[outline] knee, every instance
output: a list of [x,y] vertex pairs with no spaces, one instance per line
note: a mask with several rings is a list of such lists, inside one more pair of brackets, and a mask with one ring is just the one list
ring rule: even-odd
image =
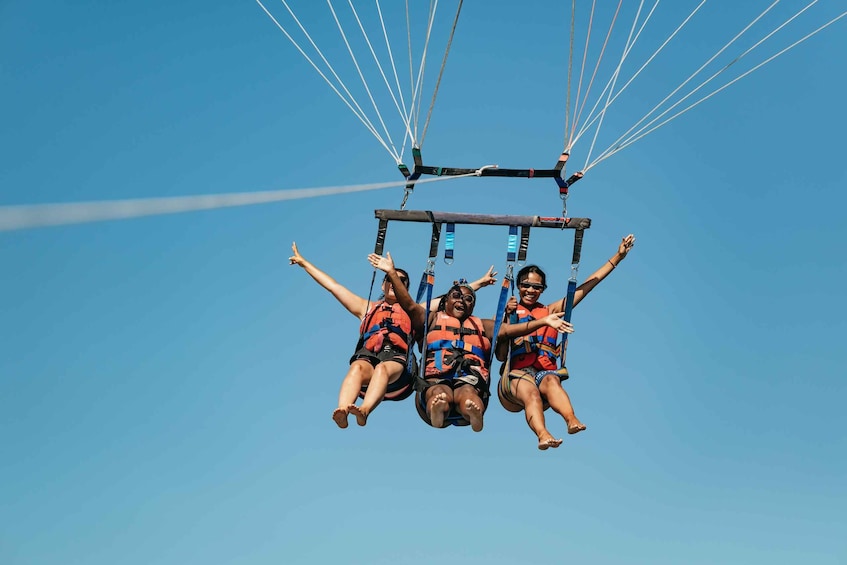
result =
[[540,392],[538,388],[533,387],[531,388],[528,387],[523,396],[523,400],[525,407],[530,407],[539,406],[539,407],[543,405],[543,400]]
[[389,367],[386,363],[381,363],[374,368],[373,377],[380,378],[386,378],[389,380],[395,380],[402,372],[403,367],[401,366],[398,368],[393,367]]
[[561,380],[557,375],[553,374],[549,374],[544,376],[539,384],[539,389],[543,391],[548,391],[554,388],[561,388]]

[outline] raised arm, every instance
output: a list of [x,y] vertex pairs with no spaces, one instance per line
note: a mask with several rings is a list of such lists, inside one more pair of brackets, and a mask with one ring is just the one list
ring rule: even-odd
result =
[[291,265],[297,265],[301,267],[319,284],[327,290],[352,314],[360,319],[365,316],[368,304],[367,300],[356,295],[343,286],[330,276],[305,259],[299,252],[296,243],[292,243],[292,250],[293,254],[289,259]]
[[425,308],[421,305],[416,303],[401,280],[394,266],[394,263],[389,252],[384,256],[373,253],[368,256],[369,263],[375,268],[385,272],[388,276],[393,288],[395,297],[402,308],[408,313],[414,327],[419,329],[424,327]]
[[[604,279],[608,276],[627,255],[634,245],[636,240],[633,233],[623,237],[616,253],[580,285],[576,288],[574,299],[574,307]],[[565,298],[549,305],[550,312],[560,312],[564,310]]]

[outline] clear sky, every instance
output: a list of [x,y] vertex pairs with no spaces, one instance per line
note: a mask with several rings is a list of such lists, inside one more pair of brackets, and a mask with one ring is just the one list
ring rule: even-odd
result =
[[[505,412],[493,398],[481,434],[466,428],[428,429],[409,401],[381,405],[364,428],[337,429],[330,417],[357,335],[357,321],[288,258],[293,240],[305,256],[359,295],[368,294],[377,208],[398,208],[402,188],[139,219],[0,232],[0,561],[5,565],[360,563],[365,564],[481,563],[704,564],[847,563],[847,457],[844,366],[845,195],[845,19],[589,171],[571,191],[569,214],[594,219],[585,239],[580,279],[605,263],[626,233],[636,233],[637,245],[623,264],[574,311],[566,387],[588,431],[566,438],[561,448],[541,453],[522,416]],[[253,1],[109,2],[101,0],[37,3],[8,0],[0,3],[0,206],[297,189],[402,180],[394,162]],[[422,154],[429,165],[550,168],[563,150],[569,21],[565,2],[465,2]],[[614,140],[771,2],[712,1],[610,108],[594,153]],[[550,179],[469,179],[419,186],[407,208],[495,214],[561,214],[557,188]],[[436,266],[436,284],[505,267],[505,228],[458,226],[455,264]],[[548,300],[562,295],[569,272],[571,233],[537,229],[528,258],[549,272]],[[358,81],[324,2],[289,2],[352,88]],[[422,224],[391,224],[386,249],[416,278],[425,265],[430,229]],[[821,2],[736,66],[750,67],[843,11],[838,2]],[[663,2],[621,75],[629,76],[697,2]],[[720,68],[806,3],[786,0],[710,68]],[[426,78],[435,78],[456,3],[441,1]],[[626,1],[604,62],[617,62],[638,2]],[[396,1],[385,13],[401,63],[406,21]],[[590,50],[595,58],[614,2],[601,2]],[[569,173],[586,163],[592,132],[575,145]],[[493,315],[498,291],[481,290],[477,314]],[[383,98],[380,104],[398,143],[404,131]],[[561,437],[566,425],[548,412],[550,430]],[[610,73],[607,65],[592,92],[595,100]],[[374,36],[372,3],[360,4]],[[425,25],[413,15],[417,41]],[[267,4],[282,19],[282,4]]]

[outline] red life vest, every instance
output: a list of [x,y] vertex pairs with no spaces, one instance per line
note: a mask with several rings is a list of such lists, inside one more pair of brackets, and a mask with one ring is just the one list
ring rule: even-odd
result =
[[360,328],[361,335],[359,348],[363,347],[369,351],[377,352],[382,349],[387,338],[391,344],[403,351],[407,351],[412,331],[411,321],[408,315],[398,303],[389,304],[383,300],[374,304],[362,321]]
[[427,377],[456,372],[466,371],[470,367],[474,367],[476,371],[487,381],[489,377],[487,366],[491,345],[491,341],[485,336],[481,320],[472,315],[463,322],[443,312],[437,312],[435,323],[428,331],[426,339],[426,369],[425,373]]
[[[532,366],[540,370],[556,370],[559,351],[557,344],[558,340],[558,331],[547,325],[526,336],[517,337],[513,339],[510,360],[511,369],[519,369]],[[537,303],[530,309],[519,303],[516,312],[518,318],[517,323],[522,323],[543,318],[550,314],[547,306]]]

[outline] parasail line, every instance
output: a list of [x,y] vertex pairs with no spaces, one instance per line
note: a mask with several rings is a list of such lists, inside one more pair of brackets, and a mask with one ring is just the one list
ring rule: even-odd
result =
[[360,67],[357,59],[334,9],[331,0],[326,0],[328,6],[336,23],[337,27],[344,42],[369,99],[386,136],[388,142],[391,146],[395,160],[399,163],[400,159],[399,153],[396,148],[376,102],[371,92],[367,81]]
[[626,143],[611,149],[593,162],[588,168],[591,168],[601,161],[630,145],[655,130],[688,111],[750,74],[821,31],[847,15],[846,11],[831,20],[785,48],[763,61],[726,84],[713,91],[667,119],[638,136],[627,140]]
[[255,0],[267,15],[307,61],[325,81],[336,94],[378,141],[396,161],[396,156],[381,137],[343,82],[318,48],[284,0],[282,2],[299,26],[319,55],[351,100],[347,99],[293,38],[274,16],[268,10],[260,0]]
[[463,0],[459,0],[457,11],[453,23],[438,76],[435,85],[431,102],[427,114],[418,147],[422,147],[423,145],[432,114],[439,88],[446,64],[463,4]]
[[[369,37],[351,0],[347,0],[349,5],[358,25],[364,39],[369,49],[375,63],[379,71],[397,110],[405,124],[407,118],[405,110],[398,101],[373,47]],[[383,21],[383,32],[387,33],[384,26]],[[389,48],[389,58],[391,58],[390,46]],[[380,11],[380,21],[382,21],[382,16]],[[379,9],[379,5],[377,1],[377,9]]]
[[[607,151],[615,147],[620,147],[661,118],[687,98],[737,61],[741,57],[737,57],[731,63],[710,77],[691,92],[653,119],[630,136],[630,134],[672,97],[693,79],[706,67],[743,35],[757,22],[778,4],[780,0],[775,1],[763,11],[714,54],[694,72],[649,111],[613,143]],[[605,151],[597,158],[600,159],[605,155]],[[813,0],[813,4],[818,0]]]
[[[599,121],[595,129],[594,135],[585,162],[586,167],[590,162],[590,157],[594,150],[612,94],[622,67],[629,53],[644,27],[649,19],[649,14],[645,21],[637,33],[638,22],[645,0],[641,0],[630,30],[621,58],[611,78],[598,99],[598,104],[604,93],[608,90],[606,98],[606,104],[599,114]],[[586,118],[587,121],[598,105],[596,104]]]

